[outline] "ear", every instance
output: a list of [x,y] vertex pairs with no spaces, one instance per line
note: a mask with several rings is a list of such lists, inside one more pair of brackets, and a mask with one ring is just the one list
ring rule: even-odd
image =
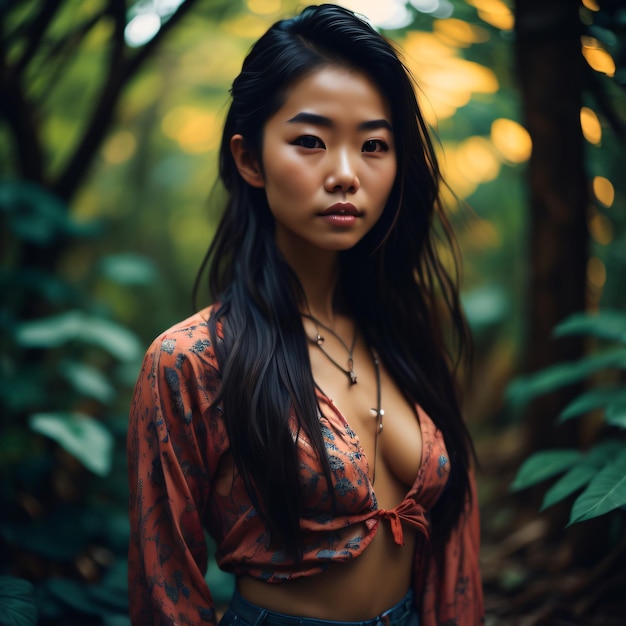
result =
[[245,146],[244,137],[240,134],[234,134],[230,141],[230,146],[231,152],[238,170],[244,180],[253,187],[262,189],[265,185],[260,166],[257,157]]

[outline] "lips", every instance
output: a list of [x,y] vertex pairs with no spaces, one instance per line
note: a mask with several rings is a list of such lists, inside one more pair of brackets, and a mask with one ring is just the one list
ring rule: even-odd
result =
[[336,203],[318,214],[322,216],[341,215],[358,217],[362,216],[362,212],[357,209],[353,204],[349,203]]

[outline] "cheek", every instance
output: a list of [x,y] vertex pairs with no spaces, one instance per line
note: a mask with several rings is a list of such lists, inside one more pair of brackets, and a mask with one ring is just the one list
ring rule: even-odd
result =
[[290,159],[276,159],[272,162],[272,166],[265,174],[265,182],[266,192],[269,199],[273,197],[291,197],[305,195],[310,192],[311,182],[313,178],[311,168],[304,167]]

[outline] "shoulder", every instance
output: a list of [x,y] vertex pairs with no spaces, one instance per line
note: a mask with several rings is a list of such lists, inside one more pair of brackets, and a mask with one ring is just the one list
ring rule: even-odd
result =
[[175,324],[156,337],[146,352],[145,361],[155,369],[168,368],[172,367],[178,370],[201,367],[205,369],[209,367],[216,371],[217,363],[209,328],[209,321],[216,307],[212,305],[195,313],[189,317]]

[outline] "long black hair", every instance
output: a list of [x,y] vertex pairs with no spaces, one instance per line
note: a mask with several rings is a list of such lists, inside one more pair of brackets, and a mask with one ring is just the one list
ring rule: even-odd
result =
[[411,77],[391,44],[365,22],[347,10],[333,5],[309,6],[296,17],[275,23],[253,46],[231,88],[232,101],[225,124],[220,151],[220,176],[228,194],[226,208],[202,267],[209,266],[209,291],[218,301],[209,326],[222,377],[220,394],[233,458],[255,507],[265,520],[273,542],[281,542],[288,552],[298,555],[303,499],[297,452],[297,431],[302,428],[315,448],[330,488],[331,476],[318,419],[318,408],[300,311],[303,295],[298,279],[275,246],[274,223],[263,189],[251,187],[240,176],[230,149],[230,137],[239,133],[261,164],[262,133],[267,120],[283,105],[292,84],[321,67],[342,66],[362,72],[373,80],[391,107],[398,167],[390,197],[379,221],[357,246],[340,254],[339,291],[369,345],[378,351],[389,372],[407,399],[423,406],[443,434],[451,459],[451,475],[446,491],[432,511],[433,538],[441,544],[459,518],[469,493],[468,470],[472,446],[460,412],[452,369],[454,363],[444,337],[444,324],[449,323],[456,338],[454,351],[461,353],[468,340],[455,282],[445,270],[437,254],[437,237],[455,246],[439,200],[441,177],[428,131],[417,102]]

